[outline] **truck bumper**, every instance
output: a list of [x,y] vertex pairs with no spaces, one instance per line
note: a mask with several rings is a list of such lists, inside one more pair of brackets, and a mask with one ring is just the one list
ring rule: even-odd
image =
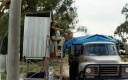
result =
[[[87,79],[91,80],[89,79],[94,80],[116,80],[114,79],[119,80],[128,80],[128,72],[125,70],[128,69],[128,64],[89,64],[85,66],[83,73],[83,78],[80,78],[80,80],[89,80]],[[92,71],[88,71],[87,69],[91,70]]]
[[128,80],[128,79],[120,78],[109,78],[111,79],[107,78],[100,78],[90,79],[86,78],[82,78],[78,80]]

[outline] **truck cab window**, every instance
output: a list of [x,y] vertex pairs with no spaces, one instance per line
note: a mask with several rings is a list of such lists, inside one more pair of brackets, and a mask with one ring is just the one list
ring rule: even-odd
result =
[[117,52],[117,50],[116,50],[114,45],[108,44],[88,44],[90,45],[86,45],[84,49],[84,55],[88,55],[89,56],[94,55],[98,56],[105,55],[115,55]]

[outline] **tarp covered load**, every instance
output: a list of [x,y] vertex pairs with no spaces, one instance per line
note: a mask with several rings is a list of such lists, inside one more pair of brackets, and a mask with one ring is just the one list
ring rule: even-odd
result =
[[89,42],[96,42],[100,41],[107,42],[112,42],[116,44],[118,44],[118,42],[116,40],[112,39],[111,38],[104,35],[94,34],[96,35],[84,36],[74,38],[69,41],[65,43],[66,47],[66,48],[70,48],[72,44],[81,44]]

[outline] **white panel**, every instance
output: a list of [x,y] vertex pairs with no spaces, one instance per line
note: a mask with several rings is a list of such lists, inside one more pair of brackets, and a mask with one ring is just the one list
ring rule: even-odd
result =
[[[46,44],[46,39],[47,35],[50,35],[50,24],[51,20],[50,17],[32,17],[29,16],[25,17],[24,33],[24,37],[23,50],[23,56],[27,57],[25,58],[30,57],[28,58],[32,57],[31,58],[43,57],[45,56]],[[47,49],[47,57],[49,57],[49,52],[48,52],[49,50]]]
[[0,72],[4,72],[6,67],[6,55],[0,55]]

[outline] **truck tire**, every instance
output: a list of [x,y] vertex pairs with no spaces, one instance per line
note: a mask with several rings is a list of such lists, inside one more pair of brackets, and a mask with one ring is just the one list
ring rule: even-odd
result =
[[81,71],[78,76],[78,80],[83,80],[84,76],[83,78],[83,71]]

